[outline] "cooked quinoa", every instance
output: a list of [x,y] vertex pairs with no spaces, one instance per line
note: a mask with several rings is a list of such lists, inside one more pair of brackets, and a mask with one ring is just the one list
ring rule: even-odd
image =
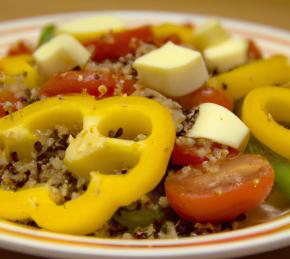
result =
[[68,147],[70,137],[76,136],[76,134],[81,130],[77,127],[70,129],[63,125],[56,125],[54,128],[36,132],[37,141],[34,144],[34,150],[31,155],[31,159],[19,159],[17,152],[12,152],[8,158],[1,156],[0,175],[0,185],[2,189],[15,191],[20,188],[29,188],[41,184],[48,184],[51,188],[51,198],[58,204],[63,204],[64,202],[77,197],[85,191],[87,187],[87,180],[73,176],[67,169],[63,161],[66,148]]

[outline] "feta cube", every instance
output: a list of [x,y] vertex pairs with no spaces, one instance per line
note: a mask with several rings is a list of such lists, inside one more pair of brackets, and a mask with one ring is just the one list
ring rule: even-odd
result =
[[33,55],[40,69],[44,76],[48,77],[54,74],[64,72],[70,70],[75,67],[84,65],[90,57],[90,53],[86,48],[81,45],[81,43],[72,36],[64,34],[55,37],[51,40],[43,45],[35,51]]
[[221,25],[219,21],[212,19],[211,19],[202,24],[196,28],[194,35],[195,41],[195,45],[201,50],[218,44],[230,38],[229,34],[227,33]]
[[201,87],[208,79],[208,72],[203,59],[200,53],[191,49],[175,45],[174,43],[169,42],[160,48],[140,57],[134,62],[133,66],[137,70],[140,84],[150,88],[154,89],[163,94],[172,97],[182,96],[190,93]]
[[235,39],[233,38],[222,43],[206,49],[204,51],[204,57],[207,65],[209,69],[213,70],[215,69],[219,72],[224,72],[243,64],[247,62],[248,42],[244,39]]
[[229,110],[219,105],[212,103],[204,103],[199,106],[198,116],[195,122],[192,127],[187,134],[188,137],[199,138],[204,138],[209,139],[215,142],[229,146],[239,150],[243,150],[248,142],[249,136],[249,128],[233,113]]

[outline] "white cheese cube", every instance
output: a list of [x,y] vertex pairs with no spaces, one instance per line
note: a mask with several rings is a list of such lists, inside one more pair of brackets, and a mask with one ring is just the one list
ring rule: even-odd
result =
[[201,50],[213,46],[222,42],[230,38],[229,34],[227,33],[221,25],[219,21],[211,19],[202,24],[196,28],[194,35],[195,41],[195,45]]
[[231,39],[212,47],[205,49],[204,53],[204,57],[207,65],[211,70],[215,70],[215,69],[219,72],[224,72],[243,64],[247,62],[248,42],[244,39]]
[[184,47],[178,46],[170,42],[169,42],[160,48],[140,57],[134,62],[133,66],[137,70],[140,84],[150,88],[154,89],[163,94],[172,97],[182,96],[190,93],[201,87],[208,79],[208,72],[206,66],[200,53],[198,52]]
[[121,20],[116,17],[112,16],[95,16],[97,17],[92,17],[84,18],[72,21],[59,26],[57,30],[58,33],[66,33],[71,34],[80,40],[84,40],[93,38],[102,34],[107,33],[110,31],[118,31],[123,29],[124,28],[124,24]]
[[192,127],[187,134],[188,137],[199,138],[204,138],[209,139],[215,142],[229,146],[239,150],[245,148],[249,138],[249,130],[247,126],[233,113],[227,109],[222,106],[212,103],[204,103],[199,106],[198,116]]
[[88,50],[79,43],[74,37],[69,35],[64,34],[58,36],[54,38],[50,41],[46,43],[36,50],[33,55],[43,75],[48,77],[54,74],[64,72],[70,70],[75,67],[84,65],[88,61],[90,54]]

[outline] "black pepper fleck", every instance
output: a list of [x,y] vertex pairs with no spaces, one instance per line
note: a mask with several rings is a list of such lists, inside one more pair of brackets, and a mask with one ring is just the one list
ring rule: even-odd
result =
[[94,79],[97,80],[101,79],[100,78],[99,74],[95,73],[94,75]]
[[18,157],[17,152],[12,152],[11,151],[10,156],[13,162],[18,162],[19,161]]
[[41,151],[43,146],[42,145],[40,141],[36,141],[34,145],[34,149],[38,152],[40,152]]
[[222,88],[225,92],[228,88],[228,87],[224,82],[222,85]]

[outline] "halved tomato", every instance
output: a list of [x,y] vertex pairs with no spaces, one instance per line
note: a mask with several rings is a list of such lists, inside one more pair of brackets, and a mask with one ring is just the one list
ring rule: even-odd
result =
[[217,104],[223,106],[228,109],[232,111],[233,109],[233,103],[223,92],[213,88],[205,86],[204,86],[199,89],[187,95],[180,97],[179,96],[176,100],[180,103],[182,107],[188,110],[192,109],[200,104],[208,102]]
[[[92,59],[100,62],[106,59],[116,60],[120,57],[130,53],[134,53],[138,46],[140,41],[145,42],[153,42],[153,33],[149,25],[144,26],[119,32],[115,32],[111,34],[104,37],[99,37],[95,39],[83,42],[83,46],[93,46],[94,50],[92,54]],[[131,44],[133,39],[135,40],[135,44]]]
[[208,160],[208,159],[205,152],[200,152],[201,146],[200,146],[195,143],[194,144],[186,143],[186,141],[180,141],[178,138],[175,144],[172,152],[171,159],[171,160],[173,164],[182,166],[193,165],[199,165],[204,161]]
[[25,55],[23,54],[31,55],[33,52],[33,50],[25,41],[21,41],[21,40],[17,42],[9,48],[7,55],[10,56]]
[[[213,151],[215,149],[224,149],[223,145],[213,142],[208,141],[204,139],[203,142],[196,139],[194,140],[190,138],[186,137],[178,137],[175,144],[172,152],[171,159],[172,163],[176,165],[185,166],[191,165],[192,166],[198,166],[202,164],[202,162],[209,160],[208,157]],[[228,151],[228,155],[235,155],[239,153],[239,151],[235,149],[230,147],[225,147]]]
[[249,40],[248,43],[248,57],[251,59],[258,59],[262,58],[262,54],[261,51],[253,40]]
[[274,181],[274,173],[273,169],[267,160],[263,156],[252,154],[241,154],[236,156],[226,158],[218,162],[211,167],[195,168],[185,171],[180,170],[175,174],[170,174],[165,181],[165,187],[166,193],[170,206],[184,219],[197,222],[221,222],[233,220],[238,216],[258,206],[269,194],[272,188]]
[[1,90],[0,93],[0,117],[2,117],[16,110],[16,102],[19,101],[11,92],[5,90]]
[[125,93],[129,95],[133,93],[135,90],[134,86],[135,82],[134,80],[128,80],[122,75],[114,75],[111,73],[98,72],[80,71],[71,71],[56,75],[52,77],[41,87],[40,92],[41,95],[49,96],[53,96],[61,94],[80,93],[85,92],[98,98],[102,98],[112,96],[117,86],[121,82],[123,82],[122,89],[122,93]]

